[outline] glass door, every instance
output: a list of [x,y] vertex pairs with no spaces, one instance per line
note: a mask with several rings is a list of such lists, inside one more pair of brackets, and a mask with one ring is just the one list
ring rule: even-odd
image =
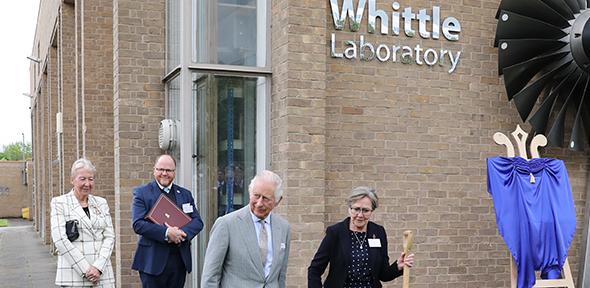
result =
[[219,217],[239,209],[248,204],[248,190],[247,186],[256,173],[257,95],[257,87],[260,77],[244,77],[217,75],[206,73],[193,73],[193,133],[196,137],[193,142],[195,154],[193,158],[195,170],[193,174],[194,184],[198,192],[198,207],[205,225],[203,232],[199,234],[198,243],[199,250],[198,269],[202,272],[202,263],[208,240],[208,234],[215,220]]

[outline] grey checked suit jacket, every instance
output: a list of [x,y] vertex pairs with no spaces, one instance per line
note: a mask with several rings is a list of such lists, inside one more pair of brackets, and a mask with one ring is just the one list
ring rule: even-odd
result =
[[271,288],[284,288],[287,268],[290,244],[290,225],[285,219],[275,213],[271,213],[271,224],[273,247],[273,260],[270,274],[265,278],[254,225],[250,212],[250,206],[245,206],[239,210],[218,218],[212,228],[208,245],[205,256],[205,260],[201,280],[201,288],[215,287],[230,288],[241,287],[256,288],[260,287]]
[[[110,259],[115,239],[114,231],[107,201],[103,198],[91,195],[88,196],[88,205],[90,213],[90,219],[86,214],[76,198],[75,198],[73,190],[66,194],[53,198],[51,202],[51,233],[53,241],[58,251],[57,271],[55,284],[59,286],[68,286],[79,287],[83,286],[102,287],[114,287],[114,277]],[[65,228],[66,221],[74,219],[78,220],[79,238],[71,242],[67,239]],[[103,273],[97,286],[92,286],[92,283],[82,276],[91,265],[95,267]]]

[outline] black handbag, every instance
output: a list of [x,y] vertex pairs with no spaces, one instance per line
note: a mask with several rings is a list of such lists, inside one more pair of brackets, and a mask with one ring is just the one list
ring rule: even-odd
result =
[[67,221],[65,226],[66,230],[66,234],[69,241],[72,242],[76,240],[79,236],[78,225],[78,220],[74,220],[76,219]]

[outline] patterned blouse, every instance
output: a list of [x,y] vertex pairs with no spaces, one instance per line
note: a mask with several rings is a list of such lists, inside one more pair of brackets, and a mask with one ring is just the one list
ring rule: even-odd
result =
[[369,266],[369,247],[366,232],[356,232],[350,231],[350,234],[352,246],[352,260],[351,265],[348,266],[348,271],[346,280],[344,284],[344,288],[373,288],[373,279],[371,275],[371,269]]

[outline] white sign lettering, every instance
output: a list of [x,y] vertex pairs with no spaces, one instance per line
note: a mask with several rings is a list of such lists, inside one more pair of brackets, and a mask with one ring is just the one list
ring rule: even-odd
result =
[[[413,37],[417,34],[423,39],[440,39],[441,30],[444,38],[449,41],[459,41],[461,29],[460,22],[454,17],[450,16],[443,18],[441,27],[441,14],[440,7],[434,6],[429,10],[420,8],[416,14],[411,7],[406,7],[402,10],[399,2],[393,2],[391,16],[381,9],[377,10],[375,0],[359,0],[355,9],[352,0],[343,0],[341,10],[338,4],[338,0],[330,0],[331,9],[334,26],[336,30],[343,30],[348,20],[350,31],[355,32],[360,30],[363,17],[368,1],[367,33],[375,34],[376,28],[376,18],[380,19],[380,25],[379,30],[381,35],[388,35],[390,26],[392,35],[399,36],[402,28],[406,37]],[[331,57],[335,58],[358,59],[362,61],[370,61],[376,59],[381,62],[400,62],[404,64],[415,63],[419,65],[436,66],[448,66],[448,73],[453,73],[456,69],[462,52],[439,48],[424,48],[417,44],[412,47],[400,44],[372,43],[365,41],[365,35],[360,35],[358,39],[337,41],[336,33],[331,33]]]

